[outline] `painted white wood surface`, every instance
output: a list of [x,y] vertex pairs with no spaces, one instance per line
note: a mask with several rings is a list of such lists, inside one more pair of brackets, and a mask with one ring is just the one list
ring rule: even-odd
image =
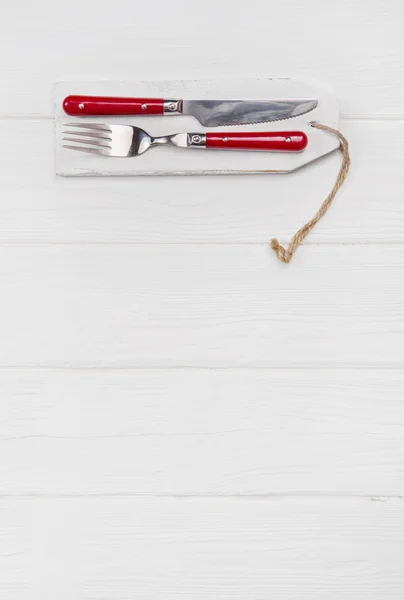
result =
[[60,245],[4,246],[0,249],[3,311],[0,316],[3,344],[0,348],[0,366],[95,367],[168,367],[205,366],[213,367],[370,366],[404,367],[404,253],[400,245],[365,246],[355,245],[304,246],[289,267],[274,259],[272,251],[264,245],[227,244],[223,245]]
[[0,439],[0,495],[75,495],[194,495],[345,494],[404,495],[404,461],[402,391],[404,387],[404,373],[397,370],[331,370],[205,369],[91,370],[2,369],[0,373],[0,422],[8,425]]
[[[404,391],[403,378],[403,183],[404,9],[401,0],[343,0],[331,5],[318,0],[288,0],[276,4],[255,0],[243,8],[230,1],[137,3],[119,0],[109,6],[73,0],[66,6],[41,0],[6,5],[0,26],[0,432],[0,597],[9,600],[125,600],[145,598],[371,599],[404,598],[404,549],[402,504]],[[267,245],[274,234],[287,243],[296,228],[314,213],[333,183],[340,159],[336,154],[286,177],[179,178],[65,181],[54,178],[52,90],[55,80],[265,77],[271,74],[319,81],[342,102],[342,129],[351,143],[353,168],[333,207],[288,266],[279,264]]]
[[76,598],[114,600],[173,598],[203,600],[209,598],[247,600],[251,599],[284,598],[288,600],[338,598],[357,600],[401,600],[404,583],[403,555],[400,551],[404,544],[404,503],[403,499],[341,498],[309,498],[230,500],[206,499],[60,498],[20,499],[0,500],[0,548],[2,595],[13,600],[56,597],[61,600]]

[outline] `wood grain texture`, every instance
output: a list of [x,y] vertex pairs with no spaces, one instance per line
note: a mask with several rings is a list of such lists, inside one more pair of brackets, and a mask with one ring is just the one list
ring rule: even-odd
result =
[[[0,147],[0,187],[2,194],[0,206],[0,243],[8,243],[179,243],[186,242],[209,243],[266,243],[276,235],[286,244],[298,227],[314,214],[331,189],[341,160],[337,153],[294,173],[282,176],[152,178],[93,179],[67,180],[53,176],[53,129],[51,123],[39,121],[0,121],[0,135],[10,143]],[[350,141],[353,164],[347,181],[338,195],[330,212],[303,243],[308,244],[346,243],[399,242],[404,238],[404,206],[401,192],[404,187],[404,173],[401,167],[404,159],[404,123],[343,121],[342,129]],[[29,158],[21,171],[21,146],[26,147]]]
[[304,79],[316,79],[333,88],[341,100],[343,112],[359,116],[370,115],[403,116],[403,86],[402,3],[398,0],[372,1],[356,0],[341,0],[331,8],[321,0],[288,0],[277,3],[276,8],[260,0],[251,0],[247,10],[238,10],[230,0],[219,2],[208,0],[196,13],[187,0],[178,0],[174,11],[171,4],[162,2],[145,4],[135,11],[132,0],[117,0],[105,13],[94,0],[71,0],[61,16],[58,7],[45,0],[38,0],[33,4],[26,3],[22,12],[18,4],[8,4],[7,17],[0,24],[0,55],[3,61],[3,76],[0,82],[1,111],[2,115],[52,115],[52,86],[56,79],[127,79],[134,75],[143,79],[248,76],[298,76]]
[[110,494],[203,495],[336,494],[379,494],[404,495],[404,461],[402,393],[404,388],[403,371],[335,370],[183,370],[87,371],[65,370],[17,370],[0,370],[0,495],[85,495]]
[[373,501],[369,499],[283,499],[244,501],[180,499],[60,499],[2,500],[0,504],[0,592],[9,600],[25,600],[29,598],[57,598],[61,600],[117,600],[169,598],[204,600],[209,598],[242,600],[276,598],[291,600],[309,599],[401,600],[404,594],[403,556],[400,550],[404,543],[404,504],[402,500]]
[[403,332],[404,328],[404,246],[373,247],[364,246],[307,246],[300,249],[289,268],[279,262],[267,246],[231,245],[219,246],[190,245],[38,246],[4,246],[0,248],[0,291],[3,309],[0,318],[3,343],[0,347],[0,366],[107,366],[111,367],[246,366],[404,366]]

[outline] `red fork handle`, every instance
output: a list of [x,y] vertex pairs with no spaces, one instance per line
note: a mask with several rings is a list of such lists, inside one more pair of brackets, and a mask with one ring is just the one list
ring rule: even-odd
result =
[[164,112],[164,99],[157,98],[122,98],[110,97],[90,96],[72,95],[65,98],[63,102],[63,109],[67,114],[77,116],[119,115],[162,115]]
[[210,132],[206,134],[206,148],[210,148],[228,150],[232,149],[237,150],[283,151],[286,152],[299,152],[305,149],[308,141],[305,133],[300,131],[284,131],[282,132],[238,132],[212,133]]

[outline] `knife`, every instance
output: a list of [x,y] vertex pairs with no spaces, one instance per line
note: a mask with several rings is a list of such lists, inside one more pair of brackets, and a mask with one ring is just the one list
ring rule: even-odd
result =
[[126,115],[192,115],[205,127],[212,127],[230,125],[240,125],[274,121],[287,119],[305,114],[315,109],[319,103],[314,99],[284,100],[265,101],[223,100],[170,100],[158,98],[124,98],[70,95],[63,102],[63,110],[70,115],[94,116],[107,115],[113,116]]

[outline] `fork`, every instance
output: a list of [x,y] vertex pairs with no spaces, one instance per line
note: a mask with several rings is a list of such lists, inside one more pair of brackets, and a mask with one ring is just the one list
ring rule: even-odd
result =
[[307,145],[307,137],[305,133],[300,131],[268,132],[258,132],[190,133],[181,133],[165,136],[153,137],[139,127],[124,125],[67,123],[63,126],[73,129],[63,131],[63,141],[72,143],[63,145],[64,148],[99,155],[115,157],[134,157],[142,154],[152,147],[160,145],[170,144],[182,148],[199,148],[231,150],[251,150],[293,152],[301,152]]

